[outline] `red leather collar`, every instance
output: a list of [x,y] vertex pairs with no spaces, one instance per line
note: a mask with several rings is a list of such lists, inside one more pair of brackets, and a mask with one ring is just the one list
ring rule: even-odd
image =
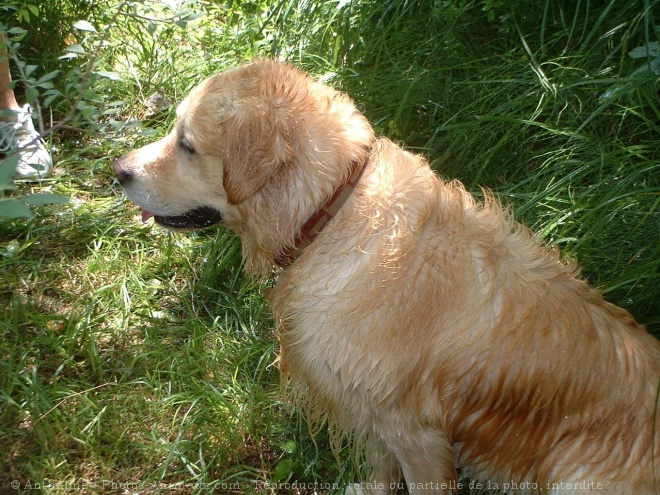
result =
[[302,253],[316,238],[323,229],[338,212],[355,188],[369,160],[368,156],[363,162],[352,162],[351,172],[346,182],[339,187],[330,198],[302,227],[293,246],[286,247],[275,260],[275,264],[281,268],[285,269],[292,265]]

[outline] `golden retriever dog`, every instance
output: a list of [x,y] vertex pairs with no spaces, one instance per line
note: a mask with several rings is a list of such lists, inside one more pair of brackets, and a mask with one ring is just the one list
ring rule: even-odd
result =
[[561,262],[557,253],[540,244],[526,228],[514,222],[494,197],[478,202],[458,183],[441,180],[422,157],[406,152],[387,139],[375,137],[372,127],[347,96],[319,83],[289,65],[275,61],[257,61],[206,79],[178,106],[176,126],[166,138],[132,152],[115,162],[113,168],[128,197],[142,208],[144,217],[170,228],[196,228],[219,224],[235,230],[241,238],[246,270],[266,276],[276,267],[280,271],[269,297],[281,346],[280,364],[284,383],[315,426],[326,420],[338,446],[347,435],[368,468],[363,481],[348,490],[388,494],[403,479],[410,493],[457,493],[464,482],[457,472],[469,475],[472,488],[494,488],[510,493],[645,495],[660,491],[660,442],[658,408],[660,377],[660,345],[624,310],[609,303],[579,278],[575,267]]

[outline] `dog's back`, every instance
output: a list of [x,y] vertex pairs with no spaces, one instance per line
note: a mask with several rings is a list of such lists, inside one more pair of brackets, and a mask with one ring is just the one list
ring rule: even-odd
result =
[[273,301],[280,322],[284,370],[305,387],[317,412],[323,410],[339,430],[356,429],[365,442],[367,452],[380,449],[379,457],[394,456],[401,467],[409,485],[456,480],[454,460],[476,479],[488,479],[501,489],[520,488],[519,493],[581,493],[651,493],[653,484],[656,402],[660,373],[660,345],[626,311],[607,302],[576,275],[574,266],[561,263],[557,254],[537,242],[526,228],[511,221],[494,198],[478,204],[459,184],[439,181],[421,158],[404,152],[387,140],[381,140],[371,158],[374,171],[368,172],[347,211],[279,280]]

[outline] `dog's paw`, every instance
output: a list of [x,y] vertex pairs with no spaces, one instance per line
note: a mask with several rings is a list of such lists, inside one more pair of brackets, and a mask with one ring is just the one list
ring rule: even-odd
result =
[[346,487],[344,491],[344,495],[366,495],[365,491],[360,483],[351,483],[346,486]]
[[391,491],[382,485],[371,486],[368,482],[366,487],[360,483],[352,483],[347,485],[344,491],[344,495],[389,495]]

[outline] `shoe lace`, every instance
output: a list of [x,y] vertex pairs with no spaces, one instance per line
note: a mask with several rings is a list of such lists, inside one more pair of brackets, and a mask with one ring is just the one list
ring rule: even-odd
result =
[[0,152],[5,153],[19,149],[28,146],[39,139],[39,135],[29,125],[28,119],[32,118],[30,109],[26,107],[27,108],[16,111],[16,121],[0,121]]

